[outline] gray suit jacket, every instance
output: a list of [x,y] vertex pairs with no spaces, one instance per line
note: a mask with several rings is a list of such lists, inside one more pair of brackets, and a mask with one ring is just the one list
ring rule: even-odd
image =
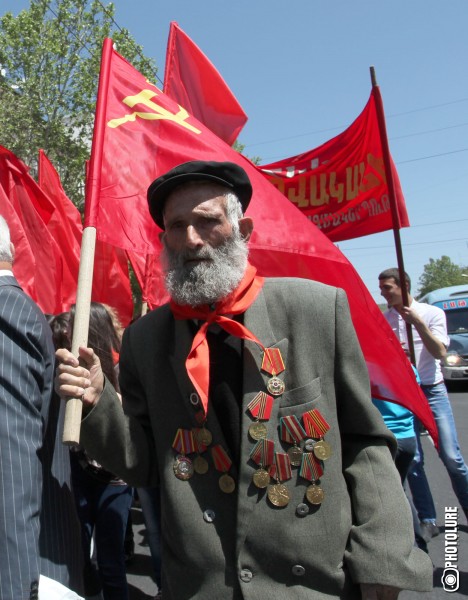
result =
[[[181,481],[172,474],[175,451],[171,448],[177,428],[193,428],[194,422],[189,397],[193,389],[185,370],[185,360],[193,340],[188,323],[174,320],[167,306],[149,314],[126,331],[120,361],[123,410],[108,385],[97,405],[83,421],[81,442],[101,463],[135,485],[146,486],[161,482],[163,545],[163,590],[168,600],[243,598],[247,600],[282,597],[298,600],[360,597],[357,583],[382,583],[409,589],[430,590],[432,585],[432,565],[428,556],[413,547],[412,518],[388,447],[394,448],[395,441],[372,404],[366,368],[352,324],[344,291],[306,280],[290,279],[267,279],[261,293],[244,315],[244,323],[266,347],[279,347],[287,369],[281,374],[287,391],[275,401],[267,432],[280,452],[288,448],[279,439],[278,425],[281,415],[300,415],[316,407],[332,427],[325,437],[333,449],[332,457],[325,462],[321,484],[326,496],[321,506],[309,506],[309,513],[300,517],[295,508],[303,502],[308,482],[299,477],[297,468],[287,485],[293,498],[285,508],[273,508],[251,481],[255,466],[249,457],[254,444],[246,432],[252,421],[246,407],[259,390],[264,390],[268,376],[260,371],[261,351],[256,345],[245,341],[244,352],[241,458],[236,476],[238,493],[224,494],[218,487],[219,474],[212,467],[206,475],[195,475],[188,481]],[[221,429],[213,414],[208,415],[207,426],[216,442],[225,445]],[[209,509],[214,519],[206,518]]]
[[0,599],[5,600],[22,600],[30,597],[31,590],[37,583],[41,573],[79,591],[81,586],[81,562],[79,529],[70,488],[70,471],[68,451],[57,439],[63,418],[63,408],[57,398],[52,400],[54,353],[50,328],[40,309],[21,289],[14,277],[2,276],[0,280],[0,542]]

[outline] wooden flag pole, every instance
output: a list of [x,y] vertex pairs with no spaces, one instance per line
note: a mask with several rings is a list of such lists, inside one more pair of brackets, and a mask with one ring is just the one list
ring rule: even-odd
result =
[[[96,228],[87,226],[83,231],[80,259],[76,303],[71,351],[77,358],[79,347],[87,346],[88,336],[94,262],[96,238]],[[69,398],[66,403],[64,427],[62,438],[62,442],[67,445],[79,444],[82,409],[82,398]]]
[[[375,92],[375,102],[383,155],[384,165],[389,195],[393,226],[393,230],[399,275],[403,302],[404,306],[409,307],[409,302],[408,291],[406,285],[406,281],[403,256],[400,233],[400,222],[397,205],[395,188],[392,169],[383,105],[378,84],[376,78],[375,69],[371,65],[370,70],[372,86]],[[412,327],[409,323],[406,323],[408,346],[411,361],[415,366],[415,357]]]

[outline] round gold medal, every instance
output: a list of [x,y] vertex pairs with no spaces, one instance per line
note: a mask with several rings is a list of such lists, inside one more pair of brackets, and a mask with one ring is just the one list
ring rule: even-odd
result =
[[277,483],[279,484],[270,485],[267,492],[268,498],[273,505],[277,507],[283,507],[287,506],[290,500],[290,494],[288,489],[285,485]]
[[270,394],[274,396],[278,396],[284,393],[285,389],[285,385],[283,381],[279,378],[277,377],[271,377],[267,383],[267,389]]
[[219,486],[222,492],[227,493],[232,493],[235,489],[236,485],[234,480],[231,476],[226,473],[220,477],[219,482]]
[[197,474],[206,474],[208,471],[209,467],[208,463],[206,459],[199,455],[195,458],[195,459],[193,464],[194,470]]
[[314,446],[314,447],[313,451],[316,457],[321,460],[325,460],[329,458],[331,455],[331,448],[330,444],[329,444],[323,440],[319,440]]
[[255,486],[260,489],[264,489],[269,485],[270,481],[270,476],[267,470],[263,469],[264,468],[260,468],[254,472],[252,479]]
[[211,432],[207,429],[203,427],[204,428],[199,428],[195,430],[195,434],[198,442],[203,445],[208,446],[212,443],[212,436]]
[[265,439],[267,436],[267,428],[265,424],[261,422],[257,421],[250,425],[248,430],[249,436],[253,439],[257,441],[261,439]]
[[307,488],[306,493],[306,497],[309,502],[314,505],[320,505],[324,499],[324,491],[320,486],[316,484],[312,484]]
[[190,479],[193,475],[194,469],[192,462],[188,457],[181,455],[176,458],[176,459],[173,465],[173,470],[176,477],[181,480],[186,480]]
[[291,465],[294,466],[300,466],[302,461],[303,452],[301,448],[297,446],[292,446],[287,450],[287,454],[289,455]]

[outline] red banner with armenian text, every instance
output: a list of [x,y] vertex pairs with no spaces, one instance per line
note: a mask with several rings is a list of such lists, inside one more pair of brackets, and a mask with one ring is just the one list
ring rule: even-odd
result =
[[[394,228],[392,216],[374,95],[373,89],[368,103],[357,119],[344,132],[315,149],[299,155],[259,167],[268,180],[296,206],[330,239],[335,242],[369,235]],[[410,226],[404,199],[397,173],[392,160],[392,169],[399,219],[398,228]]]

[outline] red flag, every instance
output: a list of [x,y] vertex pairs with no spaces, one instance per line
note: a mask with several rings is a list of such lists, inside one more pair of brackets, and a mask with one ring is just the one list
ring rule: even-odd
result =
[[0,215],[4,217],[8,224],[10,231],[11,241],[15,248],[15,256],[13,270],[15,276],[23,290],[33,299],[37,298],[35,282],[35,261],[33,253],[26,234],[23,228],[22,224],[1,184],[0,186]]
[[82,232],[82,225],[79,211],[67,196],[64,191],[58,174],[54,167],[43,151],[39,149],[38,172],[38,181],[39,185],[53,203],[55,210],[47,225],[49,231],[56,241],[62,251],[64,269],[62,275],[62,301],[61,312],[66,312],[70,310],[71,305],[75,303],[80,257],[80,248]]
[[115,309],[123,326],[126,327],[131,321],[133,314],[133,301],[130,283],[127,257],[125,252],[120,248],[112,246],[97,239],[95,253],[92,292],[92,300],[98,302],[109,305]]
[[254,219],[255,227],[250,244],[252,261],[262,275],[291,276],[314,279],[345,289],[349,298],[352,317],[369,370],[374,397],[398,402],[409,408],[425,423],[433,438],[437,438],[433,417],[426,400],[415,380],[411,367],[386,321],[355,270],[338,248],[279,192],[250,161],[235,151],[153,86],[109,45],[109,63],[106,67],[107,87],[102,92],[106,100],[100,104],[103,114],[95,117],[104,124],[100,135],[95,134],[95,144],[100,144],[97,156],[102,156],[102,170],[96,178],[99,182],[94,199],[96,204],[88,209],[101,237],[128,250],[144,254],[159,253],[158,229],[149,216],[146,197],[147,185],[157,176],[187,160],[215,160],[236,162],[246,170],[251,180],[254,192],[248,213]]
[[[46,314],[56,314],[61,312],[61,285],[63,264],[60,250],[56,242],[49,232],[47,226],[54,213],[54,207],[50,200],[28,173],[28,168],[15,155],[0,145],[0,184],[16,215],[26,236],[33,259],[33,269],[34,286],[27,284],[25,288]],[[24,284],[22,274],[26,275],[26,281],[30,281],[30,277],[20,271],[20,284]]]
[[179,26],[176,22],[171,22],[166,55],[164,86],[164,91],[166,95],[173,99],[229,145],[233,144],[247,120],[247,116],[216,68]]
[[[76,300],[82,231],[81,217],[79,211],[68,197],[63,189],[58,173],[44,152],[40,149],[39,156],[39,184],[55,205],[55,211],[47,226],[54,238],[58,243],[66,260],[66,268],[63,273],[62,290],[62,312],[68,311]],[[115,248],[97,240],[95,254],[92,294],[92,300],[109,305],[116,309],[123,325],[127,326],[133,316],[133,303],[130,285],[127,260],[124,252],[120,248]]]
[[131,251],[127,251],[127,255],[135,273],[135,275],[142,291],[142,301],[147,303],[150,309],[160,306],[169,300],[169,296],[165,288],[164,281],[164,274],[161,267],[161,264],[157,257],[153,254],[145,256]]
[[[344,132],[315,149],[299,155],[259,167],[271,183],[296,206],[334,242],[364,236],[393,228],[390,200],[385,171],[382,146],[376,110],[375,92],[373,88],[369,101],[361,114]],[[395,166],[391,161],[400,228],[409,226],[405,203]]]

